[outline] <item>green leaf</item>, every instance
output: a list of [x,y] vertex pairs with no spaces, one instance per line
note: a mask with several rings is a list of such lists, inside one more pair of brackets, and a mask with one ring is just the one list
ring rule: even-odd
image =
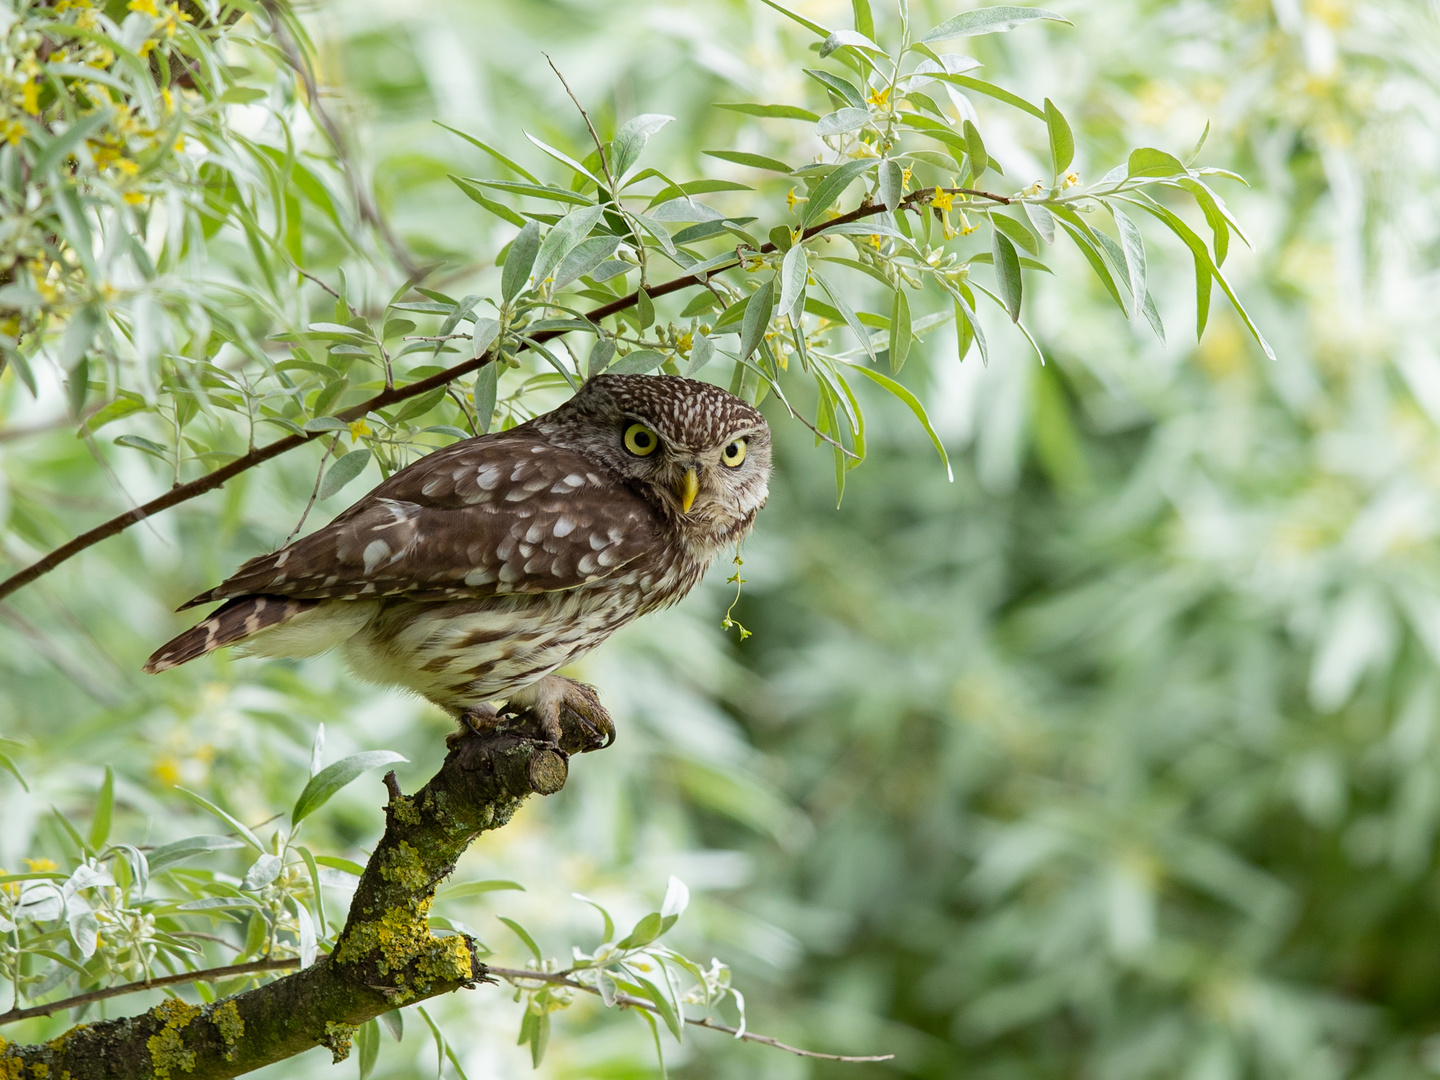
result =
[[502,272],[502,299],[507,306],[524,290],[529,280],[539,249],[539,222],[529,221],[511,243]]
[[145,401],[127,397],[121,397],[109,403],[92,415],[84,424],[84,430],[93,432],[109,423],[141,411],[147,411],[148,407]]
[[396,1042],[402,1041],[404,1028],[403,1013],[398,1008],[382,1014],[377,1018],[386,1028]]
[[473,394],[477,420],[482,433],[488,433],[494,416],[498,390],[499,363],[492,361],[481,368],[476,377]]
[[361,474],[371,459],[371,451],[367,448],[359,448],[344,454],[334,462],[326,473],[318,492],[317,498],[321,500],[327,499],[338,492]]
[[1013,321],[1018,321],[1021,309],[1022,295],[1021,270],[1017,254],[1013,245],[1006,235],[999,229],[992,229],[992,253],[1001,295]]
[[500,915],[499,919],[517,935],[530,951],[537,962],[543,964],[544,958],[539,946],[529,932],[516,921]]
[[824,27],[807,19],[772,0],[762,0],[766,5],[779,12],[823,38],[829,37],[829,31]]
[[594,200],[579,193],[551,185],[542,185],[471,177],[469,178],[457,178],[457,183],[462,180],[466,183],[522,195],[548,199],[554,201],[579,205],[592,205]]
[[308,781],[292,809],[292,827],[326,803],[333,795],[365,772],[391,764],[406,762],[406,758],[394,752],[381,750],[362,752],[348,756],[322,770]]
[[921,42],[928,44],[962,36],[973,36],[1007,31],[1026,23],[1038,20],[1050,20],[1072,25],[1069,20],[1058,14],[1045,9],[1013,6],[996,6],[965,12],[946,21],[923,35]]
[[244,842],[258,852],[264,852],[264,847],[253,832],[229,814],[199,794],[177,785],[174,789],[187,799],[221,819],[240,835]]
[[524,886],[514,881],[495,879],[458,884],[445,887],[437,895],[437,899],[451,900],[460,899],[495,891],[526,891]]
[[972,122],[968,119],[963,122],[962,129],[970,162],[970,173],[972,178],[978,179],[988,166],[989,158],[978,130]]
[[1058,178],[1064,175],[1074,158],[1074,138],[1068,123],[1060,111],[1047,96],[1044,100],[1044,109],[1048,132],[1054,175]]
[[870,368],[854,365],[853,368],[883,387],[909,407],[925,429],[946,468],[948,478],[953,482],[953,473],[943,444],[933,428],[923,407],[918,398],[901,384]]
[[1014,243],[1033,255],[1039,255],[1039,245],[1033,234],[1020,222],[998,211],[992,211],[989,215],[992,225],[1001,231]]
[[816,124],[816,133],[823,137],[837,135],[860,129],[870,123],[871,115],[868,109],[852,107],[846,107],[821,117]]
[[864,349],[872,362],[876,359],[874,349],[868,333],[839,289],[834,286],[817,270],[811,270],[812,275],[830,299],[836,310]]
[[28,784],[20,771],[14,762],[7,754],[0,752],[0,767],[12,774],[21,785],[24,791],[29,792]]
[[855,30],[873,39],[875,35],[873,16],[868,0],[852,0],[852,8]]
[[616,352],[616,346],[613,339],[601,336],[592,347],[587,360],[587,378],[592,378],[604,372],[608,367]]
[[663,919],[659,912],[652,912],[643,917],[626,937],[616,944],[617,949],[622,950],[639,948],[649,944],[661,935],[664,930]]
[[563,217],[546,235],[535,258],[532,272],[537,282],[544,282],[561,263],[563,259],[585,239],[604,213],[604,209],[598,205],[575,209]]
[[432,121],[439,126],[461,137],[533,184],[539,185],[540,181],[535,176],[511,159],[477,138],[439,121]]
[[655,319],[655,310],[649,294],[644,288],[637,290],[636,297],[635,312],[640,328],[643,330],[654,324]]
[[771,317],[774,294],[774,277],[766,280],[749,299],[746,304],[741,334],[739,360],[743,361],[749,358],[759,345],[768,327]]
[[765,105],[746,103],[714,103],[713,107],[749,115],[772,118],[804,120],[813,122],[819,120],[819,115],[809,110],[794,106],[784,105]]
[[138,435],[128,434],[116,438],[113,442],[117,445],[139,450],[168,463],[170,459],[170,453],[168,449],[153,441]]
[[97,852],[103,848],[110,834],[114,808],[114,774],[112,766],[106,765],[104,776],[98,795],[89,836],[89,846]]
[[712,340],[696,330],[692,339],[691,352],[683,372],[684,376],[688,378],[693,377],[695,373],[708,364],[714,355],[715,347]]
[[473,182],[452,174],[449,178],[473,201],[492,214],[517,226],[524,226],[526,219],[515,211],[485,196]]
[[342,858],[330,856],[316,856],[316,862],[320,865],[358,877],[362,876],[365,868],[359,864]]
[[579,243],[566,255],[554,272],[553,288],[558,290],[570,284],[581,277],[590,273],[614,254],[622,240],[617,236],[594,236]]
[[824,59],[840,48],[851,47],[876,53],[883,57],[888,57],[888,53],[866,35],[857,31],[845,30],[838,30],[831,33],[822,44],[819,54]]
[[1142,148],[1132,151],[1128,159],[1127,174],[1129,178],[1183,176],[1188,174],[1184,165],[1172,155],[1154,148]]
[[848,81],[829,72],[817,69],[803,69],[805,73],[823,85],[849,106],[863,109],[866,105],[865,97],[861,93],[858,88]]
[[1120,235],[1122,251],[1133,303],[1132,317],[1141,313],[1147,293],[1147,272],[1145,251],[1142,237],[1138,228],[1130,218],[1113,205],[1108,205]]
[[785,255],[780,273],[781,283],[781,295],[778,308],[780,314],[789,316],[797,322],[800,317],[800,308],[803,304],[808,280],[808,262],[803,244],[795,244]]
[[861,159],[844,163],[820,181],[810,195],[802,217],[802,226],[807,228],[823,216],[855,179],[873,169],[876,163],[871,160]]
[[664,354],[652,349],[644,349],[634,351],[618,359],[606,369],[609,374],[647,374],[659,368],[665,359]]
[[664,114],[642,114],[627,121],[620,129],[612,142],[612,169],[617,179],[623,177],[637,161],[649,138],[675,118]]
[[903,286],[895,289],[892,300],[890,319],[888,351],[890,370],[896,374],[900,371],[907,357],[913,338],[911,318],[908,301]]
[[988,82],[967,75],[938,72],[926,72],[927,77],[947,82],[996,99],[1028,113],[1040,120],[1047,120],[1044,110],[1007,90]]
[[198,854],[245,846],[242,842],[231,837],[216,835],[198,835],[167,844],[150,852],[147,859],[151,873],[157,873],[167,867]]
[[794,170],[788,165],[776,159],[757,154],[723,150],[721,151],[701,151],[704,155],[749,167],[790,174]]
[[667,995],[653,982],[642,975],[636,974],[635,978],[646,998],[654,1004],[656,1010],[677,1041],[683,1041],[683,1024]]
[[1022,206],[1027,217],[1044,242],[1048,244],[1054,244],[1056,227],[1054,216],[1047,208],[1038,204],[1023,201]]
[[367,1080],[373,1071],[378,1059],[380,1044],[380,1035],[378,1023],[374,1018],[362,1024],[355,1034],[354,1039],[359,1076],[359,1080]]
[[887,159],[881,163],[878,176],[878,191],[881,203],[892,212],[898,207],[903,196],[903,168],[897,160]]

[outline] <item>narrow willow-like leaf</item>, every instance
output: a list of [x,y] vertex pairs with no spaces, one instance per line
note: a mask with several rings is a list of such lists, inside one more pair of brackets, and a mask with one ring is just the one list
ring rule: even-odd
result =
[[1116,223],[1132,296],[1133,311],[1132,317],[1141,313],[1147,293],[1147,273],[1145,249],[1139,229],[1129,217],[1112,204],[1109,208]]
[[1044,109],[1048,132],[1054,175],[1058,178],[1063,176],[1073,160],[1074,154],[1074,139],[1069,125],[1064,116],[1049,98],[1044,98]]
[[503,267],[501,289],[503,302],[510,304],[524,289],[529,280],[539,249],[540,241],[539,237],[540,227],[538,222],[532,220],[526,224],[512,242]]
[[796,243],[785,255],[780,273],[781,283],[781,294],[779,304],[779,312],[797,321],[800,317],[800,309],[803,305],[806,292],[809,269],[804,245]]
[[804,120],[813,122],[819,120],[819,115],[806,109],[788,105],[766,105],[746,103],[715,103],[713,107],[760,117]]
[[889,365],[893,373],[899,372],[908,356],[912,340],[911,318],[908,301],[903,286],[895,289],[892,299],[890,319],[888,351]]
[[321,500],[327,499],[337,493],[357,477],[370,462],[372,455],[370,449],[361,447],[343,455],[333,463],[327,471],[316,496]]
[[612,142],[612,170],[618,179],[625,176],[638,160],[649,139],[675,118],[665,114],[641,114],[630,119],[623,124]]
[[333,795],[365,772],[388,765],[408,761],[402,755],[389,751],[368,751],[351,755],[327,767],[310,779],[298,798],[292,811],[292,826],[297,825],[306,817],[325,804]]
[[1050,20],[1072,25],[1069,20],[1058,14],[1045,9],[1013,6],[996,6],[969,11],[948,20],[923,35],[921,42],[928,44],[962,36],[973,36],[1008,31],[1026,23],[1038,20]]
[[868,333],[841,291],[830,283],[818,270],[811,270],[812,275],[830,299],[836,310],[864,349],[872,362],[876,359],[875,352]]
[[909,407],[929,436],[946,469],[949,480],[953,482],[953,474],[944,445],[935,431],[922,404],[917,397],[900,383],[868,367],[854,366],[853,368],[881,386]]
[[801,224],[807,228],[821,218],[841,196],[846,188],[857,178],[875,167],[875,161],[861,159],[847,162],[838,167],[817,184],[807,201]]
[[741,333],[739,360],[744,361],[756,350],[768,327],[772,310],[774,294],[774,279],[770,278],[751,296],[746,304]]
[[995,228],[992,232],[992,254],[1001,297],[1013,321],[1018,322],[1022,304],[1023,290],[1019,260],[1013,244],[1001,230]]

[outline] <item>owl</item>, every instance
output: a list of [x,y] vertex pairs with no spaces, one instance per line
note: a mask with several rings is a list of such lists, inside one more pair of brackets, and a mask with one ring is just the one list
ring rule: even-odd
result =
[[327,526],[279,550],[247,561],[231,578],[181,607],[224,601],[209,617],[156,650],[144,669],[157,673],[230,645],[263,657],[303,657],[339,648],[357,677],[418,692],[478,731],[498,722],[497,702],[538,715],[548,739],[558,740],[560,711],[566,707],[609,739],[614,731],[590,688],[552,673],[587,653],[632,619],[677,602],[695,586],[717,555],[746,537],[766,500],[771,451],[769,428],[757,409],[710,384],[671,376],[603,375],[592,378],[565,405],[512,429],[458,442],[397,471]]

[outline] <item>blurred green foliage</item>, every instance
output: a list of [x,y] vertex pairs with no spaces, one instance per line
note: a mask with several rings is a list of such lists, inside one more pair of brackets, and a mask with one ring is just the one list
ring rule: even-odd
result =
[[[697,1031],[666,1058],[679,1076],[1168,1077],[1423,1077],[1440,1070],[1436,831],[1440,823],[1440,580],[1436,283],[1440,12],[1400,0],[1189,0],[1177,3],[1077,1],[1056,6],[1072,23],[974,40],[987,79],[1065,108],[1085,182],[1140,145],[1186,153],[1209,121],[1205,158],[1252,181],[1229,201],[1256,250],[1234,249],[1226,268],[1277,353],[1270,362],[1220,303],[1200,346],[1126,322],[1075,251],[1056,249],[1057,281],[1026,280],[1027,320],[1049,363],[987,312],[988,367],[936,330],[906,366],[956,467],[952,485],[904,406],[870,394],[869,458],[835,510],[832,461],[782,423],[774,496],[745,555],[738,619],[755,634],[740,645],[717,625],[734,592],[718,575],[684,607],[633,626],[584,665],[622,725],[617,746],[578,765],[568,789],[470,853],[463,879],[516,879],[528,892],[479,893],[439,905],[517,967],[526,953],[494,915],[522,920],[548,957],[596,942],[598,917],[569,893],[598,897],[626,924],[656,907],[672,872],[694,890],[679,947],[730,961],[756,1028],[820,1050],[897,1053],[893,1066],[819,1065]],[[74,856],[51,804],[86,829],[109,766],[114,766],[114,837],[152,844],[217,829],[168,787],[200,789],[252,825],[288,808],[305,782],[316,723],[329,731],[327,761],[376,746],[404,752],[407,789],[431,772],[448,721],[407,699],[363,692],[330,660],[294,665],[213,658],[151,681],[135,674],[144,655],[178,624],[165,610],[290,531],[316,481],[317,445],[90,551],[0,606],[0,731],[31,792],[0,774],[0,865]],[[552,145],[583,146],[584,129],[539,52],[548,51],[604,131],[646,111],[679,118],[649,144],[656,167],[695,175],[706,148],[780,154],[796,125],[712,108],[714,102],[803,100],[798,64],[814,37],[768,8],[737,2],[467,4],[434,0],[394,8],[331,0],[304,15],[360,175],[373,178],[380,213],[416,257],[467,255],[462,273],[483,273],[513,229],[477,208],[446,176],[485,174],[486,156],[430,123],[437,118],[509,150],[527,129]],[[35,405],[12,374],[0,383],[0,493],[10,565],[124,505],[65,416],[58,383]],[[580,1001],[561,1015],[540,1076],[639,1076],[656,1072],[649,1032]],[[511,1003],[486,989],[428,1006],[469,1075],[528,1076]],[[351,783],[306,823],[311,844],[361,862],[380,825],[374,780]],[[988,150],[1015,181],[1050,171],[1045,138],[979,99]],[[1194,300],[1190,252],[1161,242],[1148,250],[1149,290],[1167,324],[1189,326]],[[408,1076],[435,1066],[435,1049],[414,1017],[401,1044],[383,1039],[374,1076]],[[362,217],[328,151],[320,167],[345,224],[306,258],[340,263]],[[140,497],[162,489],[139,454],[105,453],[115,485]],[[850,25],[850,5],[818,2],[798,10],[825,25]],[[314,1054],[274,1070],[288,1077],[331,1068]],[[322,873],[330,910],[344,910],[344,878]],[[8,1028],[8,1038],[48,1038],[66,1023]],[[911,15],[929,26],[955,11],[917,3]],[[277,307],[258,334],[308,314]]]

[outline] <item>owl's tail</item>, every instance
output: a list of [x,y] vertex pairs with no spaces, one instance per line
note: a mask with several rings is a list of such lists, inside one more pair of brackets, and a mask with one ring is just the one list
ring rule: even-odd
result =
[[239,597],[229,600],[203,621],[165,644],[150,657],[142,669],[148,673],[157,673],[177,666],[248,637],[260,631],[276,626],[317,605],[319,601],[260,595]]

